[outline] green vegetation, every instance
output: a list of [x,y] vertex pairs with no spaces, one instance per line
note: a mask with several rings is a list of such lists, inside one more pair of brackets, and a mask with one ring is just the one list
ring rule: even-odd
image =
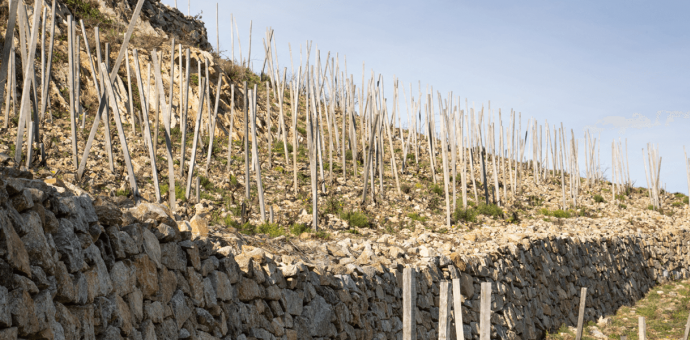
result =
[[359,227],[361,228],[369,226],[369,219],[367,215],[362,212],[358,211],[350,211],[341,213],[340,218],[348,222],[351,227]]
[[345,159],[348,161],[352,160],[353,159],[353,155],[351,150],[347,150],[346,153]]
[[121,196],[128,197],[131,193],[130,189],[128,188],[126,189],[120,190],[116,190],[115,196]]
[[[273,153],[277,156],[284,156],[285,150],[285,146],[283,142],[279,140],[277,140],[273,143],[273,147],[272,149]],[[287,144],[287,148],[289,153],[292,153],[293,149],[293,148],[292,144],[288,143]]]
[[601,195],[597,194],[593,196],[594,201],[597,203],[601,203],[605,202],[604,198]]
[[551,210],[550,210],[546,208],[543,208],[539,211],[545,216],[549,216],[557,218],[568,218],[572,217],[571,211],[565,211],[561,209]]
[[488,205],[484,204],[480,204],[476,209],[477,213],[480,214],[494,218],[494,219],[499,218],[503,218],[504,214],[503,210],[498,206],[494,204],[490,204]]
[[477,215],[476,211],[471,207],[468,207],[466,210],[459,205],[458,206],[453,214],[453,219],[456,221],[460,221],[471,222],[476,223],[477,221],[476,217]]
[[618,208],[619,207],[621,209],[627,209],[627,205],[623,204],[619,204]]
[[421,222],[426,222],[427,218],[418,214],[419,213],[411,213],[407,215],[411,220]]
[[280,236],[285,235],[285,230],[276,223],[264,223],[257,228],[258,233],[266,234],[270,237],[272,238]]
[[432,192],[440,196],[443,196],[444,194],[444,190],[442,186],[441,185],[433,184],[430,188],[431,192]]
[[671,205],[674,207],[679,207],[683,205],[681,202],[673,202]]
[[624,201],[626,198],[626,196],[621,194],[617,194],[616,196],[615,194],[616,199],[620,201]]
[[291,233],[296,236],[298,236],[305,232],[309,231],[308,225],[296,223],[290,228],[290,233]]
[[401,191],[406,194],[409,194],[411,191],[412,187],[408,184],[405,183],[401,185]]
[[190,76],[190,83],[196,86],[200,85],[199,84],[199,79],[198,75],[194,74],[193,74],[191,75]]

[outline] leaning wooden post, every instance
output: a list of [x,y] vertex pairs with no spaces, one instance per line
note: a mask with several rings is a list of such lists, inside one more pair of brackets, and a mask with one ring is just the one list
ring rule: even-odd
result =
[[244,108],[243,106],[244,114],[244,147],[245,169],[245,182],[246,200],[250,200],[250,190],[249,159],[249,129],[248,106],[248,92],[247,83],[245,80],[243,83],[243,100]]
[[192,155],[191,155],[189,168],[187,176],[188,176],[186,186],[185,198],[189,200],[190,194],[193,174],[196,161],[196,154],[199,137],[199,130],[202,123],[201,119],[202,115],[203,105],[205,97],[203,90],[207,79],[201,77],[200,81],[199,94],[200,94],[199,105],[196,119],[194,135],[192,143]]
[[[14,40],[14,29],[7,29],[5,34],[2,55],[2,63],[0,66],[0,106],[4,97],[5,83],[8,79],[9,63],[5,62],[5,61],[9,60],[10,52],[13,48]],[[9,15],[7,27],[14,27],[16,24],[16,20],[17,8],[20,1],[18,0],[10,0],[9,6]],[[7,118],[4,123],[4,127],[7,128]],[[8,87],[8,94],[10,91],[10,87]],[[6,118],[8,115],[6,110],[6,112]],[[53,10],[54,8],[54,1],[53,3]],[[54,9],[52,13],[55,13]],[[54,19],[53,21],[53,27],[54,25]]]
[[[133,53],[135,70],[135,74],[137,79],[137,85],[139,90],[143,122],[139,122],[144,125],[144,137],[149,150],[149,154],[151,163],[152,177],[154,181],[154,186],[156,197],[156,202],[161,202],[159,183],[155,153],[153,149],[153,145],[151,139],[150,129],[148,119],[148,104],[149,98],[145,94],[143,90],[143,85],[141,75],[137,49],[133,49]],[[95,122],[100,119],[97,115]]]
[[[18,125],[18,130],[16,138],[15,151],[15,161],[18,165],[21,161],[23,130],[28,121],[30,113],[29,103],[30,99],[30,90],[33,78],[31,75],[33,74],[34,61],[38,34],[38,22],[41,17],[37,14],[40,13],[42,3],[36,2],[34,10],[33,30],[32,30],[29,49],[27,57],[27,65],[25,65],[22,96],[21,100]],[[76,132],[74,124],[74,116],[72,111],[72,132],[73,158],[74,166],[77,167],[76,142]],[[68,17],[69,23],[72,17]]]
[[228,132],[228,150],[227,167],[227,171],[230,171],[230,169],[232,158],[232,138],[234,126],[235,108],[234,96],[235,88],[234,84],[231,84],[231,103],[230,105],[231,109],[231,113],[230,124]]
[[576,340],[581,340],[584,321],[585,305],[587,288],[582,286],[581,291],[578,321],[577,327]]
[[480,317],[480,340],[490,340],[491,326],[490,320],[491,310],[491,282],[483,282],[481,285]]
[[646,340],[646,324],[645,317],[641,316],[640,316],[638,320],[638,327],[639,325],[638,334],[638,339],[641,340]]
[[450,315],[450,283],[447,281],[443,281],[440,283],[439,314],[439,340],[445,340],[450,339],[451,335],[450,330],[450,321],[449,323]]
[[218,71],[218,80],[217,89],[215,97],[215,102],[214,109],[211,119],[212,120],[211,129],[209,137],[209,143],[207,157],[207,161],[205,169],[205,174],[208,175],[208,170],[210,166],[212,154],[214,139],[215,129],[218,109],[221,90],[222,80],[222,75]]
[[461,282],[459,278],[452,279],[453,293],[453,303],[454,315],[456,331],[456,339],[464,340],[464,329],[462,315],[462,303],[461,286]]
[[406,267],[403,271],[403,340],[416,340],[416,326],[415,315],[416,303],[415,280],[414,278],[415,272],[414,268]]
[[[184,177],[184,172],[186,148],[186,142],[187,120],[189,101],[189,83],[190,75],[189,77],[190,67],[190,50],[188,47],[186,50],[186,65],[184,83],[184,87],[181,94],[182,109],[181,112],[181,131],[182,135],[181,140],[181,145],[180,147],[181,151],[180,160],[179,177],[183,179]],[[179,56],[182,58],[182,55]]]
[[[110,79],[105,79],[105,89],[107,92],[106,100],[110,99],[112,106],[117,129],[120,140],[121,146],[123,152],[132,192],[133,196],[135,197],[139,196],[136,180],[131,161],[126,139],[122,125],[118,107]],[[107,70],[105,64],[101,63],[100,67],[103,74],[107,74]]]
[[252,110],[251,109],[252,118],[251,116],[252,126],[252,136],[253,140],[252,147],[253,157],[255,164],[256,168],[255,175],[256,173],[257,189],[260,207],[261,217],[262,222],[266,221],[266,212],[264,199],[263,195],[263,191],[261,175],[261,163],[259,158],[258,145],[258,140],[256,132],[256,120],[257,116],[256,89],[257,87],[255,83],[252,93],[253,97],[251,106]]

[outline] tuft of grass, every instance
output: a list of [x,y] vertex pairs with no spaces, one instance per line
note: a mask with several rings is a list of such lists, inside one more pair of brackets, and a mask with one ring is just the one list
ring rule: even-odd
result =
[[308,226],[304,224],[296,223],[290,228],[290,233],[291,233],[296,236],[298,236],[305,232],[306,232],[309,230]]
[[674,207],[678,207],[682,206],[682,203],[680,202],[673,202],[671,205]]
[[605,202],[604,198],[601,195],[597,194],[593,196],[594,201],[597,203],[601,203]]
[[619,204],[618,208],[619,207],[621,209],[627,209],[627,205],[623,204]]
[[476,223],[477,221],[477,217],[476,219],[477,214],[475,210],[471,207],[469,207],[466,209],[462,208],[461,205],[458,205],[453,214],[453,219],[456,221],[462,221]]
[[345,158],[348,162],[349,161],[353,159],[353,155],[351,150],[347,150],[346,153]]
[[686,204],[690,204],[689,197],[685,197],[683,200],[683,203]]
[[119,196],[128,197],[131,193],[130,189],[125,189],[121,190],[117,190],[115,194],[117,196]]
[[407,215],[407,216],[414,221],[424,222],[428,219],[426,217],[422,216],[417,213],[411,213]]
[[572,217],[571,212],[569,211],[565,211],[561,209],[557,209],[552,211],[546,208],[543,208],[539,211],[545,216],[549,216],[559,218],[568,218]]
[[268,236],[272,238],[280,236],[285,235],[285,233],[284,229],[280,227],[277,223],[264,223],[257,228],[258,233],[267,234]]
[[626,198],[626,196],[622,194],[618,194],[615,196],[617,200],[622,201],[624,201]]
[[348,222],[351,227],[359,227],[361,228],[369,226],[369,219],[367,215],[362,212],[358,211],[350,211],[341,213],[340,218]]
[[412,187],[408,184],[405,183],[401,185],[401,191],[406,194],[409,194],[411,191]]
[[440,196],[442,196],[444,195],[444,191],[442,187],[440,185],[434,184],[430,187],[430,189],[431,191],[436,194]]
[[498,206],[494,204],[488,204],[490,205],[482,204],[476,208],[478,214],[483,214],[481,215],[489,216],[495,219],[497,218],[501,218],[505,215],[504,214],[503,210]]

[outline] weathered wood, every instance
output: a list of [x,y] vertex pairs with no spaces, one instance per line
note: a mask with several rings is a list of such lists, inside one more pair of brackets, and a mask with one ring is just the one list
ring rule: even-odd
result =
[[234,84],[231,84],[231,111],[230,124],[228,132],[228,154],[226,170],[229,172],[231,167],[232,159],[232,152],[233,144],[232,146],[233,138],[234,121],[235,115],[235,105],[234,98],[235,88]]
[[462,302],[461,285],[461,281],[458,277],[452,280],[453,292],[453,309],[456,332],[456,339],[464,340],[464,331],[462,315]]
[[[15,56],[14,47],[12,47],[8,61],[9,66],[10,70],[10,76],[7,83],[7,89],[4,121],[3,124],[3,128],[7,129],[9,125],[9,119],[10,103],[12,100],[14,91],[15,83],[16,78],[14,69],[15,67]],[[15,106],[17,105],[13,105],[13,111],[16,111]],[[16,116],[16,113],[12,114]]]
[[638,340],[646,340],[646,322],[645,317],[641,316],[638,319]]
[[182,132],[180,151],[180,162],[179,177],[183,179],[185,175],[184,170],[185,166],[186,148],[186,137],[188,118],[187,120],[188,113],[189,93],[190,85],[189,87],[190,74],[190,50],[191,49],[187,48],[185,53],[186,59],[186,67],[185,72],[184,87],[183,92],[181,95],[182,104],[181,119],[181,134]]
[[416,301],[415,272],[415,268],[406,267],[403,271],[403,340],[416,340],[416,321],[415,317]]
[[[243,99],[244,121],[244,141],[245,175],[245,191],[246,200],[249,201],[250,199],[250,186],[249,163],[249,130],[248,99],[248,92],[247,83],[245,80],[243,83]],[[254,143],[257,141],[253,141]],[[239,44],[239,37],[238,42]]]
[[211,163],[212,154],[214,139],[215,129],[220,97],[222,82],[222,76],[220,72],[217,72],[218,76],[218,80],[217,89],[215,97],[215,102],[214,109],[212,117],[212,122],[210,134],[206,166],[205,169],[205,174],[208,175],[208,171]]
[[196,177],[195,186],[195,203],[199,203],[200,201],[200,177],[198,176]]
[[446,340],[451,338],[450,325],[450,294],[451,296],[450,283],[447,281],[442,281],[440,284],[439,311],[439,340]]
[[[136,124],[135,113],[133,104],[131,80],[129,60],[128,54],[125,59],[126,63],[127,87],[128,85],[128,98],[129,106],[128,106],[131,122],[132,136],[136,136]],[[174,37],[173,40],[174,42]],[[171,82],[172,84],[172,79]]]
[[140,13],[145,0],[139,0],[133,12],[128,28],[126,32],[122,43],[116,60],[113,66],[110,70],[110,81],[112,82],[116,76],[122,61],[125,56],[128,49],[128,44],[134,29],[139,18]]
[[202,123],[202,114],[201,114],[205,97],[203,89],[207,80],[203,77],[200,77],[199,82],[199,91],[200,97],[195,126],[194,135],[192,142],[192,155],[191,155],[186,188],[185,194],[185,198],[189,200],[191,189],[191,182],[196,162],[196,155],[199,136],[199,130]]
[[491,331],[491,323],[490,319],[491,315],[491,282],[482,282],[481,285],[480,313],[480,340],[489,340]]
[[[105,127],[105,147],[108,156],[109,170],[114,174],[114,166],[112,152],[112,144],[110,130],[109,109],[108,105],[103,105],[104,109],[101,118]],[[108,75],[106,74],[102,74],[98,66],[96,70],[101,84],[99,95],[99,108],[105,100],[105,92],[103,82]],[[102,61],[99,28],[95,27],[94,31],[96,46],[97,65],[100,65]],[[108,66],[108,59],[107,49],[108,45],[106,43],[106,54],[105,62]]]
[[[2,54],[2,62],[0,65],[0,106],[4,97],[5,85],[8,80],[9,65],[10,63],[6,62],[10,57],[10,53],[14,48],[14,28],[16,24],[17,10],[20,0],[9,0],[8,8],[9,8],[7,27],[11,27],[13,29],[6,29]],[[8,128],[8,113],[6,108],[4,128]],[[54,7],[55,0],[54,0],[53,5]],[[8,93],[10,89],[8,86]],[[52,13],[55,13],[54,9]]]
[[258,140],[256,132],[257,105],[256,101],[257,91],[257,86],[255,83],[252,93],[253,98],[251,106],[252,110],[251,114],[252,114],[251,120],[252,124],[252,139],[253,137],[252,148],[253,156],[256,166],[256,172],[255,170],[257,185],[257,189],[259,201],[261,216],[261,222],[266,221],[266,212],[264,199],[263,194],[263,190],[261,174],[261,163],[259,158],[258,147]]
[[[130,157],[130,155],[126,139],[122,125],[116,97],[111,83],[109,79],[105,79],[105,89],[110,99],[110,104],[113,110],[113,115],[117,128],[122,150],[123,152],[127,170],[132,194],[135,198],[139,196],[136,180]],[[107,69],[103,62],[100,66],[101,70],[105,74],[107,74]]]
[[581,291],[579,309],[578,322],[577,327],[576,340],[581,340],[584,322],[585,305],[586,299],[587,288],[582,286]]
[[[39,30],[38,23],[40,19],[40,15],[35,15],[34,17],[27,60],[23,76],[23,87],[20,108],[17,134],[15,148],[15,161],[18,165],[21,161],[23,132],[25,126],[29,121],[30,110],[29,105],[31,84],[34,79],[33,75],[34,62],[36,51],[38,34]],[[76,132],[74,124],[74,118],[72,112],[72,129],[73,161],[76,168]],[[42,2],[36,0],[35,4],[34,13],[40,13]]]
[[[170,133],[170,126],[169,122],[165,126],[164,135],[166,143],[166,147],[168,162],[169,195],[170,205],[170,209],[175,212],[176,209],[176,204],[174,171],[174,167],[172,151],[172,143]],[[165,102],[162,80],[161,71],[160,72],[161,67],[157,55],[156,51],[155,49],[151,55],[154,63],[156,88],[158,91],[158,100]],[[164,118],[169,118],[169,115],[164,115]]]
[[140,98],[143,120],[142,124],[144,125],[144,137],[149,150],[149,154],[150,158],[152,175],[157,202],[161,202],[161,195],[159,185],[159,181],[155,154],[152,143],[148,117],[148,105],[149,97],[144,94],[138,55],[137,49],[133,49],[133,57],[135,70],[135,74],[137,79],[137,85],[139,89]]

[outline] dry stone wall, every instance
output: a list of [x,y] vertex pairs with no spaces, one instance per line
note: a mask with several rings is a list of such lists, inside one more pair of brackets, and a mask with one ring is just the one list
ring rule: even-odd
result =
[[[57,180],[33,180],[30,173],[4,168],[0,169],[0,339],[352,339],[402,339],[402,265],[385,266],[378,262],[366,265],[360,262],[323,267],[313,266],[288,255],[276,256],[260,248],[224,246],[202,237],[193,238],[184,221],[177,223],[163,206],[145,202],[125,210],[103,197],[94,198]],[[429,256],[416,263],[416,308],[417,340],[438,338],[439,282],[460,277],[464,301],[462,311],[466,338],[477,338],[480,282],[492,282],[492,339],[537,339],[564,323],[575,325],[580,286],[588,287],[586,321],[614,312],[621,305],[633,303],[666,274],[670,278],[687,277],[689,233],[684,229],[657,235],[629,235],[622,237],[525,237],[493,254],[465,256],[459,249],[451,256]],[[340,243],[328,246],[329,252],[340,246],[345,253],[348,245]],[[362,253],[375,254],[376,248],[368,247]]]

